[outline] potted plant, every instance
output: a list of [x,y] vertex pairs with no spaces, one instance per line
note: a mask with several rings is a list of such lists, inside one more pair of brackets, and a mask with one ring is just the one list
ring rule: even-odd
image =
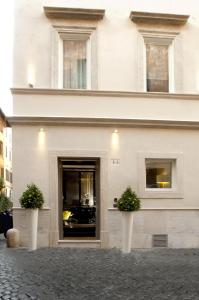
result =
[[131,250],[132,230],[133,228],[133,212],[136,211],[140,209],[140,201],[138,197],[134,191],[132,191],[131,187],[127,187],[127,188],[121,196],[117,203],[118,210],[119,209],[122,213],[122,252],[127,253],[129,253]]
[[9,198],[8,198],[4,192],[4,181],[2,177],[0,177],[0,233],[4,233],[5,238],[7,230],[13,227],[13,222],[11,210],[13,205]]
[[32,250],[36,250],[37,248],[37,238],[38,218],[38,209],[41,209],[43,205],[44,201],[43,195],[39,188],[33,183],[28,185],[27,184],[27,188],[23,193],[19,201],[22,207],[23,208],[28,209],[29,213],[29,222],[30,220],[29,227],[30,232],[29,235],[29,249]]

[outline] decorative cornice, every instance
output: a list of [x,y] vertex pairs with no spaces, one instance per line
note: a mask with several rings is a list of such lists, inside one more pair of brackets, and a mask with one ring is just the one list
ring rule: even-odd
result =
[[44,11],[46,16],[49,18],[53,18],[72,19],[78,19],[95,20],[99,20],[103,19],[105,12],[105,10],[103,9],[89,9],[75,8],[55,7],[44,7]]
[[175,25],[185,25],[189,17],[189,15],[183,15],[171,14],[157,13],[147,12],[131,11],[130,15],[130,19],[135,23],[137,24],[142,23],[149,24],[147,23],[154,24]]
[[13,95],[25,95],[23,94],[30,95],[54,95],[83,96],[89,96],[94,97],[92,96],[101,97],[117,97],[138,98],[150,98],[169,99],[174,100],[172,99],[189,100],[199,100],[199,94],[186,94],[172,93],[150,92],[135,92],[113,91],[91,90],[80,90],[74,89],[76,90],[68,89],[54,89],[34,88],[11,88],[11,91]]
[[13,116],[8,118],[8,120],[11,125],[30,125],[43,126],[47,125],[54,126],[81,126],[112,127],[123,128],[121,127],[152,128],[161,128],[167,129],[171,128],[180,129],[189,129],[193,130],[194,129],[199,130],[199,122],[193,121],[184,121],[162,120],[153,120],[131,119],[122,119],[100,118],[82,118],[60,117],[43,117],[21,116]]

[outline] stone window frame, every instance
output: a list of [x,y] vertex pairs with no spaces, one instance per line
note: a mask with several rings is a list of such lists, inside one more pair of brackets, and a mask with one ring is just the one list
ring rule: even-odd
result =
[[70,39],[79,40],[83,40],[87,41],[87,81],[87,85],[86,90],[93,89],[97,89],[97,81],[98,83],[97,76],[97,36],[96,27],[86,26],[61,26],[53,25],[53,42],[52,40],[53,45],[52,50],[53,48],[52,59],[52,82],[51,84],[53,88],[58,88],[63,89],[63,41]]
[[142,30],[140,29],[139,31],[143,38],[143,81],[144,89],[147,93],[147,75],[146,50],[146,44],[164,45],[168,46],[168,93],[172,93],[175,92],[174,75],[174,41],[175,37],[180,33],[176,32],[156,31],[146,30]]
[[[183,197],[183,154],[181,153],[172,153],[152,152],[139,152],[138,155],[138,186],[139,196],[140,198],[153,199],[171,199],[169,198],[176,199],[182,199]],[[145,163],[146,159],[155,159],[159,160],[164,159],[164,160],[173,161],[172,166],[172,172],[173,176],[172,181],[172,187],[170,188],[165,189],[159,188],[146,188],[146,165]]]
[[107,151],[103,151],[75,149],[68,150],[53,150],[48,152],[49,162],[49,206],[51,207],[50,216],[50,246],[57,246],[59,243],[59,224],[58,219],[59,209],[58,205],[59,201],[59,186],[58,175],[59,171],[58,166],[58,158],[81,158],[96,158],[100,159],[100,241],[101,247],[107,247],[108,243],[108,226],[107,222],[108,218],[107,216],[108,212],[108,202],[106,201],[108,196],[107,184],[108,180],[108,155]]
[[139,32],[142,38],[142,50],[139,50],[140,53],[142,53],[142,75],[143,81],[142,83],[143,89],[146,93],[147,91],[147,73],[146,52],[146,45],[148,44],[163,45],[167,45],[168,47],[168,93],[172,93],[175,92],[174,63],[174,51],[175,37],[180,33],[178,32],[156,31],[152,30],[140,29]]

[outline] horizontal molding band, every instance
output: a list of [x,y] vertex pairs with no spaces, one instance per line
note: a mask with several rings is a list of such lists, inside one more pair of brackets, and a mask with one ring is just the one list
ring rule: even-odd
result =
[[101,243],[101,240],[89,240],[85,238],[85,240],[80,240],[76,239],[78,240],[73,239],[69,240],[71,239],[58,240],[58,243],[64,243],[62,244],[67,243],[86,243],[84,244],[88,243],[92,244],[97,243]]
[[169,128],[199,130],[199,121],[183,121],[163,120],[159,120],[125,119],[121,119],[99,118],[86,118],[56,117],[44,117],[22,116],[13,116],[11,117],[7,117],[8,122],[11,126],[16,125],[33,125],[38,126],[42,125],[43,126],[47,125],[52,126],[85,126],[108,127],[124,127],[147,128],[158,128],[169,129]]
[[[13,207],[12,210],[23,210],[24,212],[25,208],[19,207],[18,207]],[[45,207],[40,209],[38,210],[51,210],[51,208],[47,207]]]
[[170,93],[152,92],[148,92],[114,91],[92,90],[85,90],[59,89],[55,89],[35,88],[11,88],[11,91],[13,95],[52,95],[85,96],[109,97],[118,97],[139,98],[150,98],[169,99],[174,100],[172,99],[189,100],[199,100],[199,94],[177,93]]
[[[176,210],[180,211],[185,210],[192,211],[199,210],[199,207],[193,208],[184,208],[186,207],[180,208],[172,208],[164,207],[162,208],[142,208],[139,210],[144,211],[155,211],[159,210],[157,211],[164,210],[162,211],[169,210],[173,210],[177,211]],[[116,208],[108,208],[109,211],[116,211],[121,212]]]

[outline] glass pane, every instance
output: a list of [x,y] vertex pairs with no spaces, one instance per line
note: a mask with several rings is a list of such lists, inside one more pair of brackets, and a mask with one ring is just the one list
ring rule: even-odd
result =
[[84,205],[93,206],[94,204],[94,191],[93,189],[94,185],[93,183],[94,181],[93,174],[94,176],[93,172],[81,172],[81,204]]
[[70,169],[71,169],[75,166],[75,170],[71,170],[63,169],[63,209],[62,213],[63,231],[63,237],[78,237],[82,238],[86,237],[93,238],[96,236],[96,206],[94,202],[95,197],[95,170],[86,169],[86,167],[90,166],[85,164],[85,170],[80,170],[82,166],[80,162],[77,166],[74,165],[74,162],[70,162]]
[[67,207],[77,205],[79,204],[79,176],[78,172],[68,171],[69,172],[64,172],[63,177],[63,184],[65,187],[64,192],[63,190],[64,204],[64,209]]
[[147,44],[146,47],[147,70],[147,91],[154,92],[168,92],[168,45]]
[[63,42],[64,52],[63,58],[64,67],[63,65],[64,78],[63,83],[64,81],[64,88],[73,89],[85,89],[86,87],[86,63],[87,65],[86,58],[86,41],[66,40]]
[[172,186],[172,161],[168,161],[164,160],[160,161],[161,160],[146,159],[146,187],[149,188],[171,188]]

